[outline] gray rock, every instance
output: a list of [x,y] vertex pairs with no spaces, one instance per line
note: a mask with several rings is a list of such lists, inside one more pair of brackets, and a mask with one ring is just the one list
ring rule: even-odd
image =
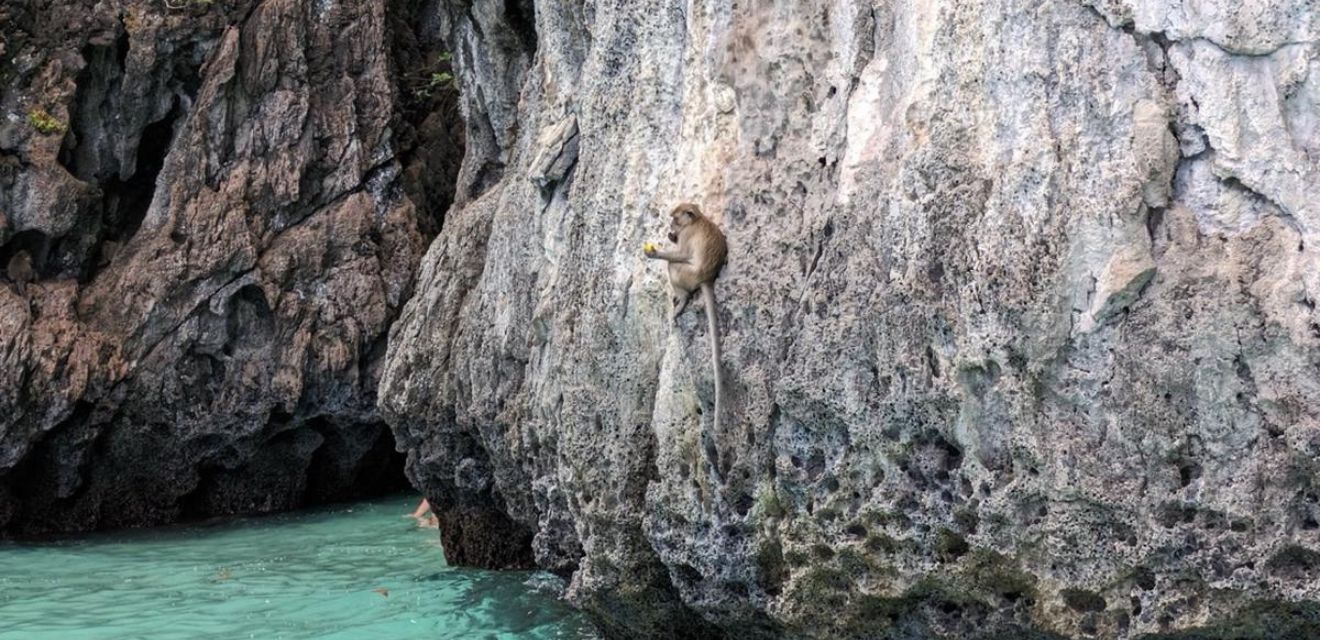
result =
[[[1255,604],[1316,600],[1319,576],[1320,278],[1316,5],[1310,2],[1082,1],[734,3],[510,2],[448,1],[439,9],[456,57],[470,139],[453,209],[422,263],[417,292],[393,329],[378,399],[408,458],[410,475],[440,511],[446,551],[454,561],[494,566],[537,564],[571,576],[567,594],[618,637],[1026,637],[1025,628],[1072,637],[1125,638],[1231,621],[1235,629],[1281,629],[1278,616],[1307,609]],[[720,433],[710,432],[713,391],[701,312],[669,325],[663,268],[640,255],[642,242],[663,240],[664,212],[683,199],[700,203],[728,234],[731,258],[719,282],[727,406]],[[565,147],[567,121],[576,121],[574,161],[554,164]]]
[[388,327],[407,298],[426,243],[445,207],[456,175],[454,132],[436,120],[453,114],[453,94],[421,95],[440,45],[412,15],[426,13],[422,3],[150,2],[62,0],[6,3],[0,11],[6,54],[0,72],[0,262],[23,250],[36,257],[37,279],[23,288],[0,283],[0,534],[21,535],[162,523],[186,517],[275,510],[405,487],[400,456],[374,405]]

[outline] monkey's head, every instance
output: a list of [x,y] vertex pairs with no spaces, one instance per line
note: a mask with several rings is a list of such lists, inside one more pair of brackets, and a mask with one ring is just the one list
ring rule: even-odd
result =
[[683,203],[676,206],[671,212],[671,222],[668,237],[671,241],[677,243],[682,229],[694,223],[703,218],[703,215],[697,205],[689,203]]

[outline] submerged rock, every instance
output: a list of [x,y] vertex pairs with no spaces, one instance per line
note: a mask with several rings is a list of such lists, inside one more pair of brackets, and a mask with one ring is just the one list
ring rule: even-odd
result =
[[[469,140],[452,210],[422,264],[417,292],[392,330],[379,404],[438,514],[450,559],[485,566],[538,566],[571,576],[567,594],[617,637],[1131,637],[1196,629],[1302,628],[1320,593],[1320,448],[1320,128],[1320,29],[1314,2],[1097,1],[670,3],[639,9],[634,2],[444,2],[437,9],[455,54]],[[695,309],[670,326],[663,270],[637,248],[663,239],[664,212],[685,199],[700,203],[729,236],[730,260],[719,282],[727,406],[720,433],[710,432],[713,390],[703,318]]]
[[402,487],[401,462],[374,403],[388,327],[411,292],[416,266],[450,199],[460,146],[451,93],[421,95],[441,51],[432,26],[414,19],[422,2],[314,3],[274,0],[213,3],[62,0],[55,2],[6,2],[0,15],[0,263],[22,252],[34,258],[35,279],[24,287],[0,280],[0,533],[23,534],[154,524],[191,516],[275,510]]

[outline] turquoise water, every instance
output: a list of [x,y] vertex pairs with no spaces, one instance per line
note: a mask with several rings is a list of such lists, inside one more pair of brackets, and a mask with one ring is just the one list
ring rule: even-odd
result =
[[0,543],[0,640],[190,639],[250,638],[295,640],[308,638],[545,639],[585,640],[595,637],[584,619],[556,599],[557,579],[546,574],[480,571],[445,567],[437,533],[401,516],[412,511],[417,498],[407,496],[271,517],[241,519],[32,545]]

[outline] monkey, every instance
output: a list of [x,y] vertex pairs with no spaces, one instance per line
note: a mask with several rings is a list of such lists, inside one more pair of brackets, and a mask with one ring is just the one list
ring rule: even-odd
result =
[[27,284],[34,280],[34,272],[31,257],[27,251],[23,250],[14,254],[8,263],[6,273],[9,280],[14,283],[20,296],[26,297]]
[[111,263],[121,248],[121,244],[113,240],[106,240],[101,245],[99,258],[97,262],[97,267],[104,267]]
[[713,282],[719,276],[727,257],[727,243],[724,235],[717,225],[708,219],[695,204],[681,203],[672,210],[668,239],[678,246],[674,251],[661,251],[651,243],[644,244],[644,252],[647,258],[665,260],[668,264],[668,272],[672,293],[673,312],[670,320],[676,323],[696,291],[701,291],[707,318],[715,382],[713,432],[718,433],[721,413],[723,378],[720,365],[720,336],[717,324],[717,304]]

